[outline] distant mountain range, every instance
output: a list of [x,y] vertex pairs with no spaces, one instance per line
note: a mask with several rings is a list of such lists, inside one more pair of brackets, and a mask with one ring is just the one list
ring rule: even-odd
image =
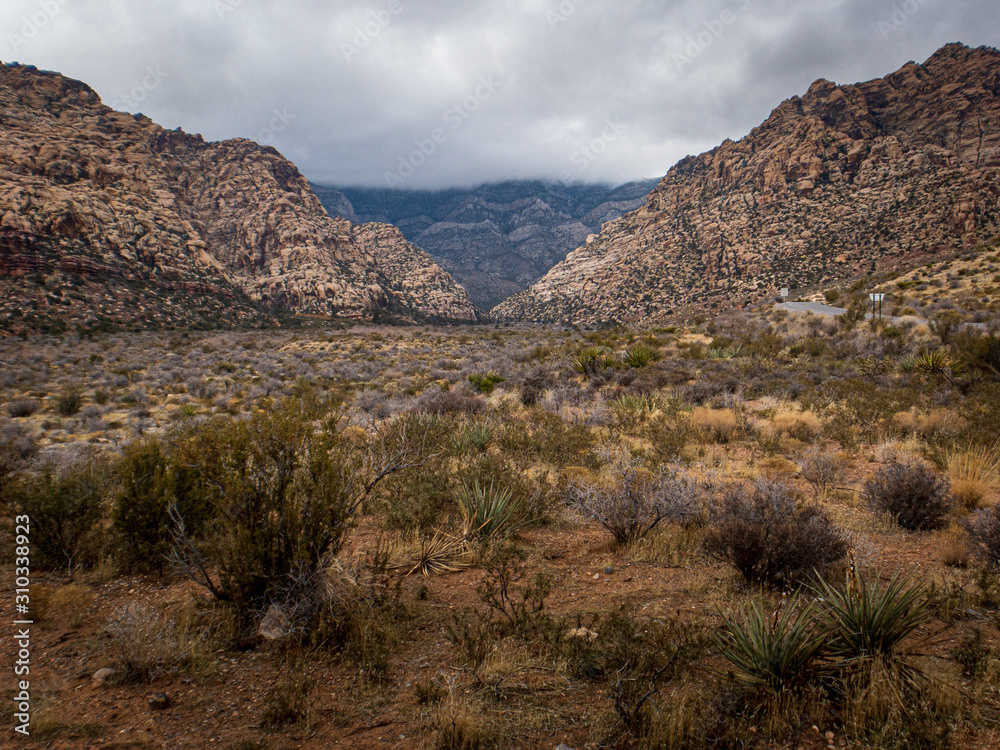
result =
[[408,320],[476,320],[476,312],[466,292],[425,253],[412,246],[395,228],[384,224],[355,225],[328,215],[297,168],[272,148],[241,139],[208,144],[199,136],[164,129],[145,117],[110,110],[86,84],[29,66],[0,63],[0,333],[109,327],[220,326],[267,320],[275,312],[370,319],[388,313]]
[[475,305],[487,310],[539,279],[572,250],[600,231],[603,225],[642,205],[658,180],[648,180],[612,187],[597,185],[573,185],[536,181],[514,181],[485,185],[465,190],[419,191],[311,186],[329,213],[356,222],[384,222],[396,225],[407,239],[425,251],[467,290]]
[[679,161],[662,180],[643,207],[607,225],[600,234],[571,253],[529,289],[502,302],[491,313],[499,320],[648,323],[685,310],[722,310],[772,299],[779,288],[820,284],[899,267],[986,243],[1000,229],[1000,51],[953,44],[943,47],[923,64],[910,63],[884,78],[849,86],[817,80],[804,96],[785,100],[764,123],[738,142],[728,140],[712,151]]

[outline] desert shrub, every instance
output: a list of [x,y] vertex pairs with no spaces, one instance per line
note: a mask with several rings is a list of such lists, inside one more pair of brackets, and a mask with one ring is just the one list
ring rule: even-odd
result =
[[588,519],[596,521],[611,533],[616,543],[622,545],[634,543],[644,537],[662,522],[692,523],[701,519],[703,514],[703,493],[697,482],[678,470],[652,473],[626,460],[618,468],[613,482],[591,484],[577,483],[568,488],[568,504]]
[[954,446],[945,450],[940,462],[943,466],[950,481],[952,493],[957,503],[966,510],[973,510],[979,506],[993,489],[1000,486],[1000,442],[995,442],[991,445],[971,444],[963,446]]
[[167,447],[156,438],[131,443],[113,466],[114,489],[111,494],[111,519],[115,540],[114,556],[121,569],[130,572],[162,572],[171,548],[173,523],[170,517],[171,504],[185,521],[187,533],[200,538],[210,511],[201,501],[200,476],[183,454],[184,438],[180,436],[180,456],[169,456]]
[[492,371],[485,374],[472,374],[468,376],[468,381],[477,393],[486,394],[490,394],[494,391],[495,386],[506,381],[506,378]]
[[435,732],[433,750],[483,750],[491,745],[492,735],[482,716],[482,711],[472,704],[468,699],[460,698],[451,693],[448,697],[441,701],[434,716]]
[[[57,588],[52,591],[47,600],[48,614],[55,618],[65,627],[75,628],[81,625],[95,599],[95,595],[89,587],[79,584],[68,584]],[[34,599],[34,591],[31,595]]]
[[975,553],[988,569],[1000,571],[1000,505],[996,505],[980,511],[970,519],[966,519],[963,524]]
[[38,447],[36,438],[21,425],[16,423],[5,423],[0,428],[0,495],[2,495],[4,487],[11,478],[20,470],[25,468],[31,458],[37,453]]
[[279,403],[266,404],[246,420],[218,419],[206,424],[193,435],[192,453],[202,479],[200,503],[208,505],[216,521],[201,541],[188,531],[186,520],[176,506],[170,509],[176,525],[174,555],[177,565],[218,599],[233,604],[244,625],[250,626],[256,612],[262,611],[279,596],[293,573],[307,579],[323,567],[340,549],[362,503],[384,478],[419,463],[404,436],[394,436],[402,442],[385,441],[367,454],[341,435],[339,404],[308,399],[289,398]]
[[105,628],[116,656],[114,681],[120,684],[150,682],[158,675],[192,661],[200,648],[200,639],[190,623],[181,624],[150,606],[138,603],[129,603],[116,609]]
[[662,462],[667,462],[675,460],[690,440],[690,430],[686,419],[678,416],[657,415],[645,424],[645,434],[651,443],[658,459]]
[[922,464],[896,462],[878,471],[864,483],[862,497],[873,512],[889,514],[902,529],[921,530],[941,528],[945,524],[953,502],[947,480],[932,471]]
[[993,334],[987,335],[972,327],[965,327],[952,336],[952,348],[966,371],[994,379],[1000,379],[1000,336]]
[[697,407],[690,413],[689,424],[692,431],[699,434],[707,441],[718,443],[728,443],[734,438],[739,428],[739,424],[736,415],[732,410],[724,409],[719,410],[703,407]]
[[639,369],[647,366],[660,359],[661,355],[658,348],[642,343],[633,345],[626,350],[623,356],[623,363],[630,368]]
[[75,415],[80,411],[82,404],[82,395],[78,390],[70,389],[58,395],[55,401],[54,408],[57,413],[66,417]]
[[102,501],[107,484],[107,470],[104,463],[95,458],[84,458],[61,470],[48,464],[37,473],[20,475],[11,485],[10,492],[16,513],[29,516],[31,525],[32,565],[51,570],[62,568],[72,572],[78,567],[88,567],[98,562],[102,540]]
[[541,631],[547,630],[551,621],[545,610],[545,603],[553,584],[546,575],[537,571],[532,575],[527,568],[525,554],[511,543],[493,545],[483,558],[482,565],[484,573],[476,589],[478,595],[487,608],[487,617],[501,636],[514,635],[524,638],[530,638]]
[[8,403],[7,407],[8,413],[12,418],[25,418],[37,413],[40,407],[36,401],[29,399],[19,399]]
[[799,581],[815,572],[824,573],[845,557],[849,548],[848,540],[821,509],[815,506],[798,504],[784,484],[760,480],[750,486],[740,485],[728,489],[711,511],[712,524],[702,546],[709,556],[733,566],[746,582],[780,586]]
[[475,396],[464,393],[455,388],[445,391],[428,389],[417,401],[416,409],[425,413],[435,415],[450,414],[454,413],[477,414],[485,410],[486,406],[483,400]]
[[387,479],[380,488],[379,495],[385,526],[391,529],[427,529],[437,524],[453,505],[454,489],[451,473],[444,461],[435,458],[427,460],[424,465],[401,472]]
[[801,477],[811,484],[817,497],[825,496],[829,490],[844,481],[846,474],[843,460],[836,454],[818,447],[814,447],[802,455],[801,462]]

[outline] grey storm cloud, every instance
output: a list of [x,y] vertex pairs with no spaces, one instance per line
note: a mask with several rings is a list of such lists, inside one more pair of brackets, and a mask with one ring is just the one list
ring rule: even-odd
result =
[[845,84],[885,75],[911,60],[922,61],[947,42],[997,46],[1000,26],[995,0],[337,0],[4,0],[0,12],[0,57],[57,71],[90,84],[110,107],[148,115],[161,124],[203,134],[209,140],[243,136],[275,146],[316,183],[356,186],[443,187],[522,178],[614,183],[663,175],[679,158],[743,136],[784,99],[804,92],[817,77]]

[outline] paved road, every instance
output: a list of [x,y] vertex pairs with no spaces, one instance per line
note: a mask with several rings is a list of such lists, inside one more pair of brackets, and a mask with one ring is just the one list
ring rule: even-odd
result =
[[838,316],[848,311],[842,308],[832,307],[824,304],[813,302],[787,302],[775,304],[775,309],[780,309],[797,312],[810,312],[817,315]]

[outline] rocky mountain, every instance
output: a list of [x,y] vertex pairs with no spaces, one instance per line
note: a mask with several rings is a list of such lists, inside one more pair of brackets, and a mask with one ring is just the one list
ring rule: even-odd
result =
[[491,313],[497,319],[647,322],[689,308],[718,309],[755,303],[773,296],[781,286],[799,287],[889,270],[981,244],[998,232],[1000,204],[1000,51],[953,44],[942,48],[923,64],[910,63],[882,79],[842,87],[824,79],[815,82],[804,96],[785,100],[764,123],[738,142],[728,141],[708,153],[684,159],[672,168],[641,208],[609,224],[596,238],[578,248],[527,291],[501,303]]
[[386,310],[408,318],[474,320],[476,312],[465,291],[426,254],[410,244],[393,226],[356,224],[328,215],[302,175],[274,149],[241,139],[208,144],[200,136],[162,129],[147,117],[112,111],[86,84],[28,66],[0,64],[0,331],[111,325],[218,325],[267,319],[276,311],[324,316],[365,317]]
[[571,185],[534,181],[514,181],[480,186],[470,190],[417,191],[382,189],[359,189],[312,186],[329,213],[353,220],[387,222],[399,227],[407,239],[426,251],[464,287],[477,305],[487,310],[515,292],[524,290],[609,221],[641,206],[658,181],[650,180],[626,184],[616,188],[600,185]]

